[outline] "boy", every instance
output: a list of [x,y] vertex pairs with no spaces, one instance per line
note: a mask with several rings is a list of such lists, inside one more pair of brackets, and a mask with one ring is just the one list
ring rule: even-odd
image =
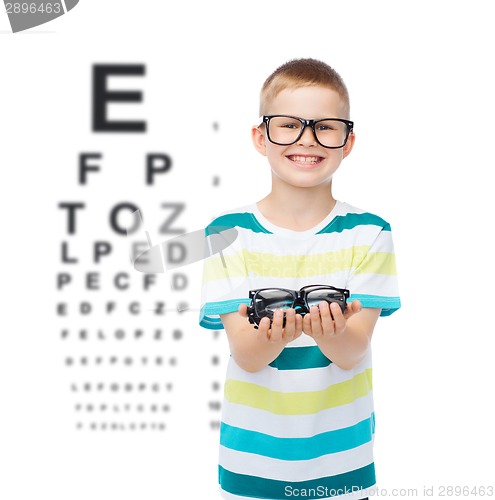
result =
[[[290,497],[321,498],[343,495],[360,500],[375,483],[373,455],[374,419],[372,394],[370,341],[377,317],[389,315],[400,307],[390,226],[383,219],[335,199],[332,195],[332,175],[352,149],[355,139],[352,123],[349,119],[349,98],[345,85],[339,75],[325,63],[311,59],[298,59],[282,65],[266,81],[262,88],[260,103],[261,124],[252,128],[252,137],[255,148],[268,159],[272,173],[272,191],[258,203],[225,213],[208,226],[207,235],[234,227],[239,234],[231,246],[205,261],[201,326],[213,329],[226,328],[231,353],[225,385],[220,441],[219,482],[223,498],[250,498],[285,499]],[[330,286],[349,290],[351,295],[344,313],[338,304],[323,300],[311,303],[301,287],[320,284],[323,292]],[[249,290],[277,288],[256,294],[257,307],[270,309],[269,302],[282,295],[295,297],[272,308],[272,317],[263,317],[257,326],[248,320]]]

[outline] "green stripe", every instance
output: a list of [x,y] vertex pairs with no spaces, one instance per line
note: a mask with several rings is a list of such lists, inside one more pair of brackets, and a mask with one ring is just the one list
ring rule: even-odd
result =
[[373,214],[365,212],[360,214],[356,213],[349,213],[343,216],[337,216],[326,226],[317,233],[315,234],[321,234],[337,232],[341,232],[344,230],[349,230],[361,225],[373,225],[381,227],[385,231],[391,231],[390,224],[383,219]]
[[212,232],[215,234],[227,229],[235,227],[241,227],[257,233],[266,233],[271,234],[271,232],[264,228],[258,221],[252,213],[245,212],[247,213],[236,213],[223,215],[217,218],[206,227],[206,237]]
[[255,476],[235,473],[219,466],[219,481],[222,489],[232,494],[236,495],[277,500],[285,500],[291,497],[310,499],[327,498],[334,496],[358,491],[372,486],[376,483],[374,463],[352,471],[336,475],[305,481],[296,482],[267,479]]
[[234,403],[264,410],[274,414],[289,415],[313,414],[326,409],[340,406],[351,403],[355,400],[368,394],[372,389],[372,369],[369,368],[350,379],[330,386],[322,390],[302,392],[283,392],[275,391],[259,385],[232,379],[228,379],[225,383],[224,391],[226,400]]
[[353,274],[380,274],[396,276],[396,263],[394,254],[386,252],[370,252],[370,246],[364,245],[324,253],[295,255],[281,255],[243,250],[232,255],[214,256],[206,261],[204,267],[204,282],[221,279],[239,277],[247,277],[249,271],[256,276],[290,278],[305,278],[344,271],[353,270]]
[[240,452],[249,453],[281,460],[311,460],[322,456],[346,451],[363,445],[371,441],[373,437],[373,416],[347,427],[321,433],[308,437],[278,437],[263,433],[232,426],[222,422],[220,430],[220,444],[226,447]]
[[364,259],[354,271],[354,274],[373,274],[396,275],[396,263],[395,254],[387,252],[368,252]]
[[318,346],[305,346],[299,347],[284,348],[278,357],[268,365],[279,370],[292,370],[325,367],[332,363],[321,351]]
[[[370,245],[361,245],[324,253],[293,255],[281,255],[243,250],[242,257],[238,256],[231,262],[227,261],[231,277],[231,267],[240,275],[246,275],[248,270],[258,276],[272,276],[286,278],[292,278],[307,277],[345,271],[354,268],[356,273],[374,273],[396,275],[395,254],[385,252],[369,252]],[[208,274],[207,279],[213,277],[220,278],[224,272],[218,257],[215,269],[211,263],[211,269],[207,267]]]

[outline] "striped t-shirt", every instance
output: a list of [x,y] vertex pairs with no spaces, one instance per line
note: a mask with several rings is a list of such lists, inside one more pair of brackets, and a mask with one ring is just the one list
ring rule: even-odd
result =
[[[272,363],[255,373],[246,372],[230,357],[226,377],[220,434],[219,475],[220,489],[224,498],[249,498],[286,499],[291,497],[324,498],[355,492],[347,498],[362,498],[364,490],[375,484],[373,445],[375,421],[372,394],[371,349],[360,364],[351,370],[342,369],[325,357],[311,337],[304,334],[289,343]],[[381,316],[388,316],[400,307],[394,254],[390,225],[379,217],[338,200],[332,212],[314,228],[301,232],[278,227],[266,220],[254,204],[224,214],[213,221],[206,230],[207,235],[234,227],[237,232],[236,240],[222,251],[205,260],[203,283],[203,303],[199,324],[210,329],[224,328],[218,315],[236,311],[241,303],[249,303],[249,290],[268,287],[276,287],[297,290],[306,285],[323,284],[350,289],[350,300],[359,299],[364,307],[381,308]]]

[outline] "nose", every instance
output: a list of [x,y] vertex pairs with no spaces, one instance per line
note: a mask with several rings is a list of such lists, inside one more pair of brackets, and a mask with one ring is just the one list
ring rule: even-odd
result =
[[297,143],[303,145],[316,145],[317,143],[315,135],[311,127],[312,126],[307,125],[303,131],[303,132],[300,138],[298,139]]

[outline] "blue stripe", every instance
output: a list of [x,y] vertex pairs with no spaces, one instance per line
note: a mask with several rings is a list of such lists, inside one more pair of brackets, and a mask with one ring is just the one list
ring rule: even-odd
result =
[[205,317],[201,317],[200,320],[199,325],[207,329],[214,330],[219,330],[224,328],[222,323],[220,319],[214,319]]
[[401,307],[400,297],[396,296],[383,296],[367,294],[351,294],[350,298],[346,301],[349,303],[356,299],[360,301],[363,307],[374,308],[381,308],[382,310],[379,316],[388,316],[390,315]]
[[[267,479],[255,476],[235,473],[219,466],[219,481],[222,489],[234,495],[247,496],[255,498],[276,499],[286,499],[292,496],[299,498],[312,499],[328,498],[338,495],[354,492],[371,487],[376,483],[374,462],[361,468],[337,475],[310,480],[297,482]],[[363,496],[367,496],[363,491]]]
[[292,370],[325,367],[332,363],[321,351],[318,346],[304,346],[300,347],[288,347],[284,348],[277,358],[268,365],[279,370]]
[[208,302],[202,307],[205,311],[205,315],[214,315],[225,314],[230,312],[234,312],[238,310],[239,305],[244,304],[250,304],[251,300],[248,298],[239,298],[235,299],[231,299],[222,301],[214,302]]
[[[336,232],[340,232],[351,229],[361,225],[373,225],[381,227],[385,231],[391,231],[390,224],[379,216],[367,212],[363,213],[351,213],[341,216],[337,216],[326,226],[320,230],[317,234],[322,234]],[[257,233],[261,233],[272,234],[272,232],[263,227],[253,214],[249,212],[226,214],[217,218],[210,224],[206,227],[206,236],[210,235],[210,231],[214,228],[213,233],[218,233],[224,230],[234,227],[242,227]]]
[[311,437],[297,438],[281,438],[258,432],[235,427],[222,422],[220,430],[220,444],[226,447],[241,452],[250,453],[281,460],[309,460],[326,455],[340,452],[355,448],[371,441],[374,427],[372,416],[352,426],[332,431],[321,433]]
[[217,218],[206,227],[206,236],[208,236],[211,230],[215,234],[227,229],[234,227],[240,227],[251,230],[256,233],[262,233],[273,234],[263,227],[258,221],[252,213],[244,212],[246,213],[236,213],[223,215]]
[[364,212],[366,213],[349,213],[343,216],[337,216],[326,226],[317,233],[315,234],[320,234],[337,232],[341,232],[344,230],[349,230],[361,225],[373,225],[381,227],[385,231],[390,231],[391,229],[390,224],[380,217],[370,213]]
[[245,299],[233,299],[216,302],[207,302],[202,308],[200,312],[200,318],[199,322],[202,327],[209,329],[222,329],[224,328],[220,318],[216,317],[221,314],[226,314],[232,312],[236,312],[240,304],[250,304],[250,298]]

